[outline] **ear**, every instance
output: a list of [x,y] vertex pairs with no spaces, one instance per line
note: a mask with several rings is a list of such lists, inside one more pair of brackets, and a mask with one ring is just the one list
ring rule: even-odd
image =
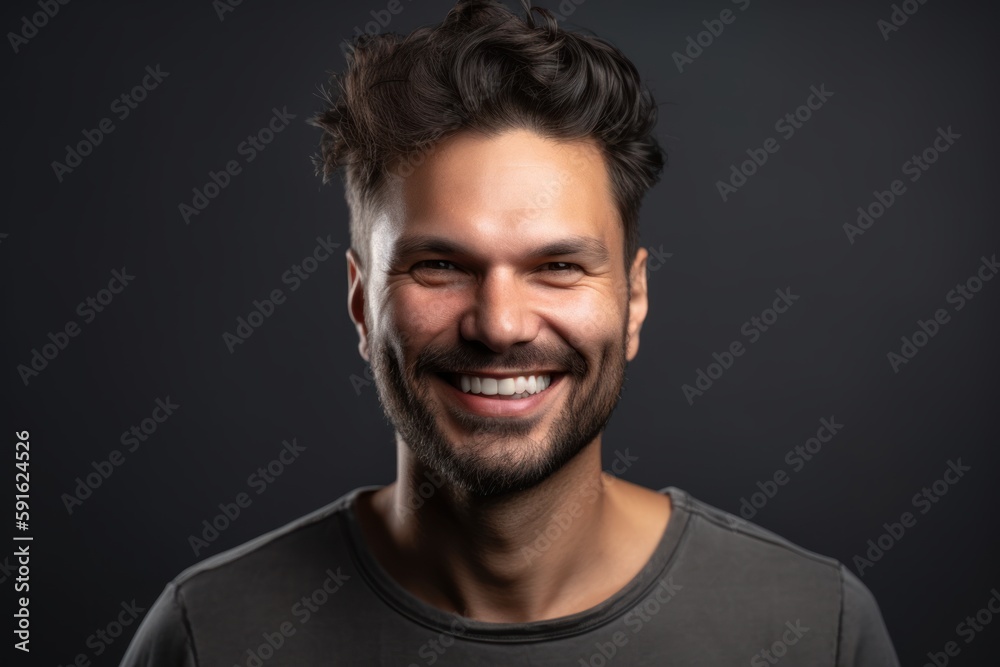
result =
[[631,361],[637,356],[639,345],[639,334],[648,311],[647,265],[648,251],[644,248],[639,248],[634,259],[629,277],[631,288],[631,294],[629,302],[628,338],[627,343],[627,360]]
[[359,337],[359,352],[364,361],[370,361],[368,345],[368,330],[365,318],[365,293],[362,266],[353,249],[348,249],[346,253],[348,273],[348,307],[350,316],[356,327]]

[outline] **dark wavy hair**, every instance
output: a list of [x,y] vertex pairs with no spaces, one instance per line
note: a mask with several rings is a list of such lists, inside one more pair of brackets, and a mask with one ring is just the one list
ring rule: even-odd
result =
[[594,139],[604,155],[625,237],[624,259],[627,272],[639,245],[638,214],[643,196],[659,178],[666,159],[653,133],[658,109],[633,64],[617,47],[595,36],[563,30],[550,10],[531,6],[531,0],[520,0],[526,15],[522,19],[496,0],[460,0],[439,25],[422,27],[405,36],[395,34],[359,35],[347,51],[347,71],[333,75],[324,93],[325,109],[309,120],[323,131],[315,166],[326,184],[342,166],[346,197],[351,213],[351,245],[363,266],[367,266],[372,214],[380,207],[386,181],[393,173],[405,177],[439,141],[464,130],[491,136],[511,129],[527,129],[554,140]]

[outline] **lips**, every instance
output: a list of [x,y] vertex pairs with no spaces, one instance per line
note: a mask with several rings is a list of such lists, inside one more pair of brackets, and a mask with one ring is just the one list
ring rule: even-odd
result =
[[[483,374],[473,376],[457,373],[434,373],[448,388],[448,396],[464,410],[486,416],[526,416],[550,402],[550,395],[561,383],[563,373],[553,372],[521,375],[506,375],[502,373],[496,376]],[[512,380],[514,389],[518,388],[518,378],[524,378],[525,391],[520,393],[503,394],[499,393],[503,380]],[[528,378],[535,375],[535,393],[528,393]],[[480,393],[473,393],[471,384],[474,377],[478,378],[480,383]],[[486,382],[486,391],[492,390],[492,381],[496,382],[497,394],[483,394],[483,383]],[[549,377],[549,380],[542,380],[543,388],[539,390],[538,377]],[[463,389],[463,375],[469,383],[468,391]],[[511,391],[511,382],[506,382],[502,388],[506,391]]]
[[508,398],[521,399],[542,393],[550,386],[556,373],[536,371],[535,372],[485,373],[468,374],[464,373],[450,373],[443,375],[451,385],[466,394],[479,395],[500,399]]

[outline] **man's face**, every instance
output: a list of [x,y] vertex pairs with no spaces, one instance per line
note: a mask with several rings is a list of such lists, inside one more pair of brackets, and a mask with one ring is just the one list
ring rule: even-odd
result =
[[398,434],[419,461],[474,496],[490,496],[531,488],[598,439],[620,397],[627,363],[637,353],[639,329],[646,314],[645,250],[640,250],[631,266],[632,286],[622,260],[624,240],[603,157],[590,142],[560,143],[521,129],[490,138],[465,132],[436,145],[406,178],[391,178],[386,207],[373,224],[368,267],[359,268],[349,252],[350,307],[361,336],[361,352],[371,363],[380,399]]

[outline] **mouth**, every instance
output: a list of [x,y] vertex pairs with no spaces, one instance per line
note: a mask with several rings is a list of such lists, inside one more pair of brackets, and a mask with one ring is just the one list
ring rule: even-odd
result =
[[467,394],[487,396],[500,400],[521,400],[541,393],[549,388],[559,374],[553,371],[527,372],[503,374],[484,374],[444,373],[440,375],[453,386]]
[[548,401],[561,385],[565,373],[554,371],[543,371],[539,370],[511,373],[440,373],[434,374],[448,386],[450,397],[467,411],[490,416],[519,416],[531,412]]

